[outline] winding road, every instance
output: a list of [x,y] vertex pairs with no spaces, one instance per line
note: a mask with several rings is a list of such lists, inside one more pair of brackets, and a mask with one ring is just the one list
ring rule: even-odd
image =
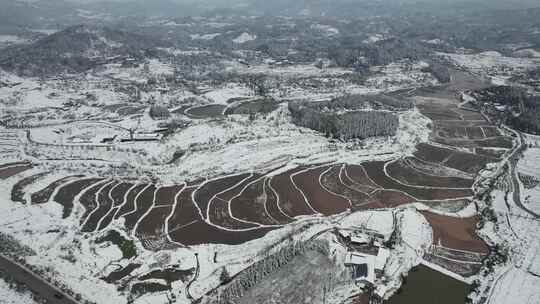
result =
[[11,259],[5,256],[0,254],[0,270],[4,271],[14,278],[16,281],[24,283],[30,289],[35,293],[46,300],[47,300],[47,303],[62,304],[81,304],[79,302],[59,289],[43,279],[27,268],[17,263]]

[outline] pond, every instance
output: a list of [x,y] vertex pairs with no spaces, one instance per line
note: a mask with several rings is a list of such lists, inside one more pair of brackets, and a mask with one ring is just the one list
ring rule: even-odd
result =
[[467,296],[469,292],[469,285],[431,269],[422,265],[410,272],[400,292],[389,299],[386,303],[389,304],[465,304]]
[[213,105],[208,105],[190,108],[185,111],[185,114],[193,118],[204,118],[217,117],[222,116],[223,111],[225,110],[226,106],[217,104],[211,104]]

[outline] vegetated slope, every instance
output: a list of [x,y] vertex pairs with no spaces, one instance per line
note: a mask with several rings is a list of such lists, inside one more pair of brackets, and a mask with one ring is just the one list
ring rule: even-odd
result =
[[57,75],[61,73],[78,73],[89,69],[98,64],[104,63],[116,56],[130,56],[135,57],[148,56],[152,48],[160,44],[159,42],[147,37],[104,27],[97,27],[82,25],[77,25],[43,38],[29,45],[9,47],[0,52],[0,68],[25,76],[40,76]]
[[[326,134],[327,137],[339,138],[345,140],[349,140],[355,138],[365,138],[377,136],[394,136],[399,125],[399,119],[395,114],[387,109],[406,109],[412,107],[412,103],[408,101],[401,101],[391,97],[385,96],[362,96],[354,95],[340,98],[327,102],[290,102],[289,107],[294,123],[300,126],[306,127]],[[370,109],[368,112],[362,109]]]
[[505,107],[494,110],[489,111],[490,115],[495,117],[506,124],[526,133],[536,134],[540,134],[540,96],[531,95],[523,88],[508,86],[497,86],[473,92],[471,92],[477,103],[484,105],[489,103],[492,107],[497,104]]

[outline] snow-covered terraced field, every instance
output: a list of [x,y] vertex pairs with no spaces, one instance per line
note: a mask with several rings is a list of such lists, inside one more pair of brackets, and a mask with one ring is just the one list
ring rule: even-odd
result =
[[[75,145],[58,144],[64,139],[54,131],[62,128],[57,126],[32,129],[30,133],[1,131],[0,147],[16,146],[13,150],[0,151],[0,178],[6,180],[6,195],[20,212],[15,222],[28,220],[32,215],[22,215],[23,210],[35,215],[38,209],[51,210],[44,222],[58,221],[74,229],[69,235],[80,234],[90,239],[104,238],[107,242],[90,245],[89,254],[96,256],[100,264],[91,271],[93,278],[101,283],[125,284],[131,273],[138,273],[144,278],[153,271],[183,272],[172,284],[199,298],[219,285],[219,270],[225,266],[234,275],[261,258],[258,254],[269,246],[275,246],[299,229],[301,238],[306,238],[336,227],[335,219],[384,211],[390,216],[384,221],[392,221],[394,211],[410,210],[431,233],[431,237],[414,241],[424,244],[421,250],[408,243],[402,244],[414,262],[404,265],[392,261],[393,272],[397,277],[421,261],[467,282],[477,273],[489,251],[488,245],[475,233],[480,219],[474,208],[477,175],[489,164],[499,162],[513,146],[513,139],[491,124],[478,112],[462,109],[451,97],[433,98],[428,95],[416,98],[417,108],[403,115],[397,140],[381,139],[378,157],[371,156],[372,147],[362,156],[345,150],[328,157],[321,149],[329,143],[314,132],[305,133],[289,123],[283,105],[269,115],[269,120],[254,121],[249,130],[260,128],[260,137],[246,139],[251,146],[244,156],[238,154],[238,145],[242,145],[246,122],[238,119],[222,117],[208,123],[203,120],[173,137],[172,141],[186,147],[195,140],[209,144],[200,151],[193,149],[179,163],[163,164],[150,162],[139,149],[143,143],[124,149],[96,143],[102,138],[125,132],[127,125],[118,128],[102,125],[101,131],[93,130],[91,142]],[[132,171],[117,173],[121,161],[129,162],[131,158],[142,167],[164,175],[163,179],[134,175]],[[152,286],[151,294],[163,296],[170,283],[160,278],[169,276],[159,272],[143,282]],[[170,270],[171,262],[153,262],[151,266],[141,263],[143,256],[158,260],[171,254],[181,262],[181,267]],[[129,239],[145,252],[141,258],[123,257]],[[71,124],[72,134],[85,135],[97,122]],[[146,146],[153,156],[177,146],[159,147],[160,141]],[[274,118],[286,126],[282,131],[261,126]],[[431,135],[413,134],[428,120],[431,127]],[[311,155],[309,146],[299,147],[307,138],[316,141]],[[401,232],[403,239],[414,238],[413,230]],[[150,286],[133,283],[131,292]],[[47,233],[45,238],[50,249],[55,242]],[[123,261],[120,267],[106,265],[114,260]],[[306,161],[292,161],[301,155],[310,155]],[[218,148],[215,144],[216,133],[223,136]],[[209,174],[216,167],[220,167],[221,175]],[[287,140],[280,143],[271,131]],[[119,104],[109,109],[113,112],[124,106]],[[205,153],[216,153],[215,161]],[[194,114],[188,106],[181,111]],[[107,155],[107,159],[98,159],[98,155]],[[290,139],[298,138],[297,147]],[[108,296],[117,295],[114,291],[108,291]],[[87,293],[88,299],[99,296]],[[193,169],[179,170],[183,165]],[[392,281],[392,289],[400,285]],[[223,104],[215,113],[222,113]],[[408,137],[413,143],[404,144]],[[109,246],[116,241],[118,248]],[[70,168],[71,162],[79,167]]]
[[[80,219],[82,232],[95,232],[104,230],[114,222],[121,220],[128,234],[140,239],[148,249],[158,250],[167,243],[184,246],[213,243],[220,244],[239,244],[263,237],[266,233],[307,217],[330,216],[351,211],[392,208],[417,202],[436,208],[442,204],[466,204],[474,195],[472,188],[474,177],[487,163],[496,162],[498,158],[475,154],[470,142],[476,143],[485,139],[486,130],[492,127],[478,113],[459,109],[450,104],[446,106],[434,105],[427,102],[419,105],[422,113],[432,118],[436,125],[473,124],[477,126],[464,128],[452,126],[444,133],[444,138],[453,140],[454,146],[440,143],[418,145],[415,154],[411,157],[353,164],[333,163],[298,167],[286,170],[280,169],[268,172],[242,172],[206,180],[174,185],[163,185],[133,181],[126,181],[110,176],[95,177],[89,176],[67,176],[52,182],[34,193],[28,193],[32,203],[56,202],[62,205],[64,217],[69,217],[74,205],[82,205],[85,211]],[[38,169],[13,187],[24,196],[27,185],[39,181],[44,169]],[[31,164],[23,163],[5,164],[0,172],[6,178],[31,168]],[[485,253],[485,246],[465,246],[450,249],[467,250]],[[437,127],[432,135],[435,141],[440,138],[443,129]],[[503,136],[495,129],[490,132],[511,143],[511,139]],[[489,148],[502,148],[497,144],[486,143]],[[467,142],[461,142],[465,136]]]

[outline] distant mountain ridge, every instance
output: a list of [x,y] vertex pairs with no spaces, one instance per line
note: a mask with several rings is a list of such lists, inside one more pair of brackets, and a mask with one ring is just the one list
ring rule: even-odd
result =
[[146,56],[149,50],[157,46],[163,46],[167,44],[148,37],[104,27],[81,25],[76,25],[48,36],[28,45],[7,48],[0,52],[0,67],[5,70],[14,72],[22,76],[41,76],[54,75],[60,73],[79,73],[87,70],[105,61],[109,58],[117,56],[130,56],[135,57]]

